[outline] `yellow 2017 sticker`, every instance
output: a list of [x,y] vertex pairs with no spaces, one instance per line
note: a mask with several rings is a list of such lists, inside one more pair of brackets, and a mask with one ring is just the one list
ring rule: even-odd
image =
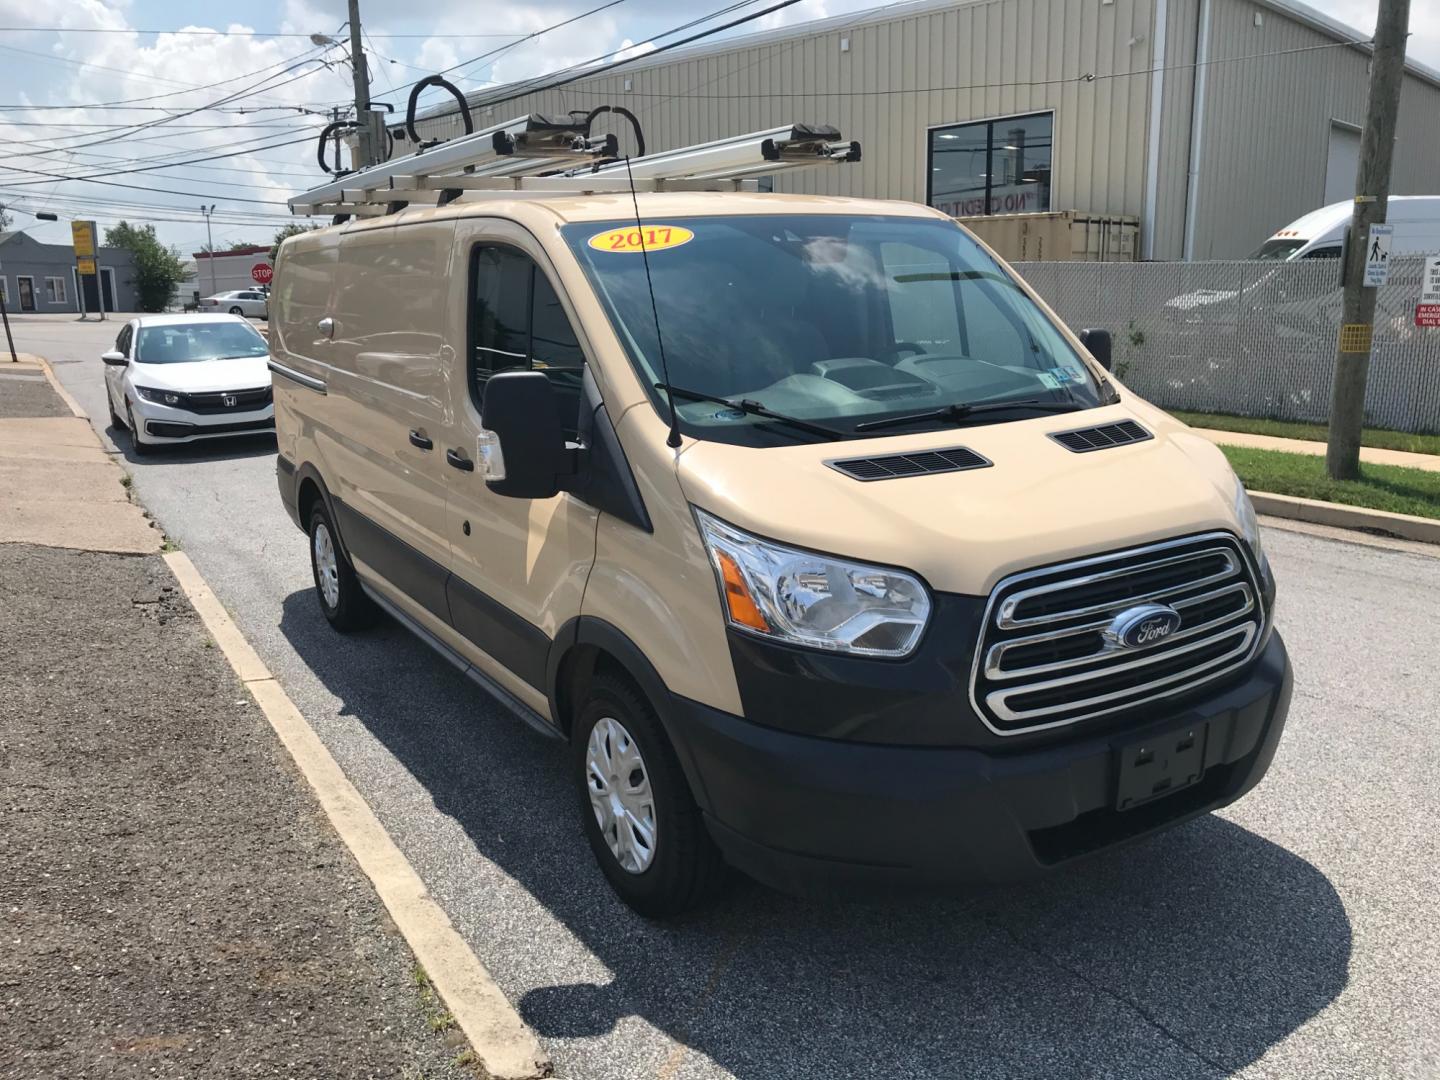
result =
[[605,252],[634,253],[662,251],[680,246],[689,242],[694,236],[692,231],[681,226],[646,224],[642,226],[630,226],[612,229],[589,237],[588,244],[592,249]]

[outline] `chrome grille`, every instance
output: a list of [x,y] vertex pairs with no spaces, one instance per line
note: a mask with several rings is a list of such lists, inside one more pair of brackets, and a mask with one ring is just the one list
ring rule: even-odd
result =
[[[1256,653],[1265,623],[1260,590],[1249,560],[1234,535],[1218,532],[1131,549],[1013,575],[1001,581],[992,592],[972,673],[972,703],[986,724],[999,734],[1027,732],[1068,724],[1188,691],[1239,667]],[[1110,632],[1112,621],[1123,612],[1146,603],[1166,604],[1181,617],[1175,630],[1154,645],[1126,647]]]

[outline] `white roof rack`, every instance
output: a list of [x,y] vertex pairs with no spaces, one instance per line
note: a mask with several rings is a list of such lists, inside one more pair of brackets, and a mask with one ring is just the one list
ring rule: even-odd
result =
[[758,177],[792,169],[859,161],[860,143],[843,141],[837,128],[794,124],[631,159],[620,161],[615,136],[590,137],[588,120],[533,115],[512,120],[336,179],[289,200],[291,211],[300,215],[379,216],[413,203],[446,203],[468,192],[548,191],[582,193],[630,191],[632,173],[636,190],[756,190]]

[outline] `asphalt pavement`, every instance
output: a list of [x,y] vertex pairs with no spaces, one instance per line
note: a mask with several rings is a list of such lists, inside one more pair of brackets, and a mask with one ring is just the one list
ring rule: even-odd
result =
[[330,632],[314,602],[304,539],[286,517],[275,489],[273,439],[248,439],[133,459],[125,433],[107,431],[100,355],[119,326],[31,316],[14,320],[18,347],[47,357],[131,474],[137,495],[194,562],[553,1057],[558,1075],[569,1080],[986,1077],[1440,1077],[1440,705],[1440,559],[1271,529],[1264,536],[1281,584],[1279,622],[1297,670],[1291,719],[1271,774],[1253,794],[1225,811],[1026,888],[885,903],[796,900],[741,881],[714,908],[671,925],[647,924],[611,898],[584,842],[562,748],[535,735],[394,625],[348,639]]

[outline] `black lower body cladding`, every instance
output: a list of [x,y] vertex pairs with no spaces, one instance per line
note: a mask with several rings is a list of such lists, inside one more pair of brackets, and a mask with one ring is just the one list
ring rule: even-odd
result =
[[[732,865],[786,891],[806,892],[840,883],[884,885],[1021,880],[1086,854],[1154,832],[1234,801],[1258,783],[1270,765],[1286,719],[1292,686],[1288,655],[1277,634],[1248,670],[1178,707],[1152,706],[1143,722],[1011,749],[867,744],[806,736],[756,724],[679,698],[665,703],[669,728],[715,839]],[[1203,772],[1198,781],[1132,809],[1116,809],[1120,751],[1140,739],[1191,726],[1204,728]]]

